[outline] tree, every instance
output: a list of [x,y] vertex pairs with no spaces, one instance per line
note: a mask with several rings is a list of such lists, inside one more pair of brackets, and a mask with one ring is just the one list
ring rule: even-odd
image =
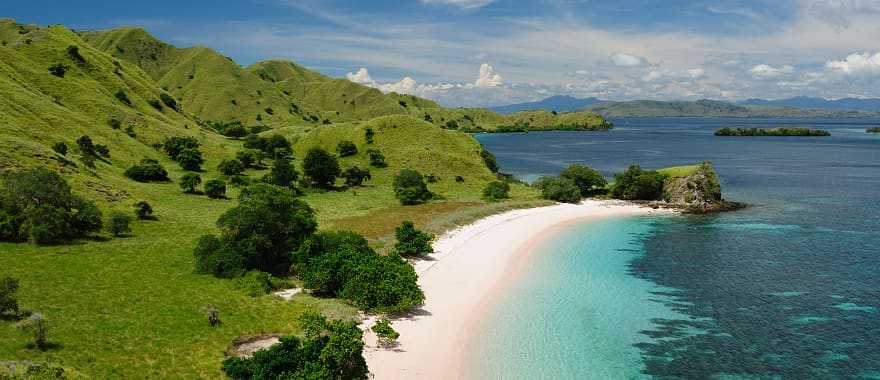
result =
[[214,199],[220,199],[225,198],[226,188],[226,184],[224,180],[218,179],[213,179],[205,182],[204,187],[204,191],[207,196]]
[[346,187],[354,187],[363,186],[364,181],[372,179],[369,170],[365,169],[361,169],[356,166],[354,166],[343,171],[342,176],[345,180]]
[[250,150],[236,152],[236,159],[246,168],[254,168],[260,165],[260,157],[257,151]]
[[291,252],[296,250],[317,228],[314,212],[307,204],[297,199],[292,192],[269,184],[254,184],[242,190],[238,205],[225,213],[218,219],[217,225],[221,231],[220,237],[207,236],[200,239],[195,252],[198,272],[211,273],[219,277],[234,277],[252,269],[275,274],[284,274],[289,270],[291,263]]
[[119,237],[127,235],[131,233],[130,223],[132,219],[128,215],[120,212],[115,212],[110,216],[110,220],[107,226],[107,231],[116,237]]
[[236,159],[230,159],[224,160],[218,165],[218,170],[223,174],[227,176],[233,176],[241,174],[245,170],[245,166],[241,162]]
[[548,199],[560,202],[573,203],[579,202],[581,198],[580,188],[571,179],[556,177],[542,177],[532,185],[541,190],[541,194],[544,199]]
[[57,142],[51,147],[54,151],[62,156],[66,156],[68,150],[68,146],[63,142]]
[[373,129],[368,127],[369,128],[366,128],[364,133],[365,135],[365,143],[368,144],[372,144],[374,143],[374,139],[375,133]]
[[16,293],[19,287],[19,282],[17,279],[10,277],[0,278],[0,319],[10,318],[14,318],[18,317],[19,307],[17,300]]
[[602,174],[595,170],[589,167],[576,164],[572,164],[560,173],[560,177],[570,179],[578,186],[582,197],[586,197],[591,195],[598,189],[604,188],[607,184],[607,182]]
[[53,65],[48,68],[49,72],[53,75],[60,78],[64,78],[66,72],[69,68],[70,67],[66,65],[61,63],[58,63]]
[[202,171],[200,166],[204,161],[201,152],[197,149],[193,148],[185,148],[177,155],[176,160],[182,169],[190,171]]
[[355,155],[359,152],[356,146],[352,141],[347,140],[343,140],[338,143],[336,149],[337,152],[340,157],[346,157]]
[[128,106],[132,106],[132,104],[126,93],[122,90],[120,88],[114,95],[119,101]]
[[371,329],[377,336],[381,345],[386,346],[393,345],[399,337],[401,335],[393,329],[390,321],[386,318],[382,318],[373,325]]
[[41,350],[48,347],[48,337],[49,327],[48,322],[44,316],[40,313],[33,313],[31,316],[23,320],[16,325],[18,329],[32,336],[34,346]]
[[494,202],[500,200],[509,198],[510,185],[506,182],[500,181],[492,181],[487,184],[482,193],[483,199],[490,202]]
[[170,137],[165,139],[162,144],[162,148],[171,159],[177,161],[181,152],[186,149],[198,149],[200,145],[197,139],[190,137]]
[[393,184],[394,191],[397,198],[403,205],[413,205],[423,203],[431,199],[432,195],[428,189],[421,174],[415,170],[407,169],[402,169],[394,179]]
[[656,200],[661,198],[663,194],[663,189],[664,179],[663,175],[655,171],[644,171],[637,165],[631,165],[626,171],[616,174],[614,186],[611,190],[611,196],[618,199],[631,200]]
[[134,212],[138,219],[144,220],[153,218],[153,213],[154,211],[149,203],[145,201],[140,201],[134,204]]
[[168,107],[174,110],[175,111],[179,111],[178,106],[178,105],[175,99],[168,94],[166,93],[161,93],[160,96],[160,100]]
[[304,173],[309,179],[314,186],[324,188],[331,188],[337,178],[340,174],[340,168],[337,159],[328,152],[320,148],[312,147],[307,153],[303,161],[303,167]]
[[495,173],[499,173],[499,167],[496,159],[494,155],[484,147],[481,147],[480,155],[484,162],[486,166],[491,172]]
[[180,180],[179,184],[184,193],[195,193],[199,184],[201,184],[201,178],[198,174],[194,173],[186,173]]
[[85,135],[77,139],[76,142],[80,152],[82,156],[96,157],[97,155],[95,151],[95,147],[90,137]]
[[385,156],[379,150],[375,149],[370,149],[366,151],[369,156],[371,166],[379,168],[386,167],[387,165],[385,161]]
[[154,159],[145,158],[140,161],[140,163],[132,166],[125,171],[125,176],[139,182],[163,181],[167,181],[169,180],[167,171]]
[[395,231],[395,237],[397,241],[395,245],[395,252],[403,256],[414,256],[431,253],[433,249],[430,242],[434,239],[434,235],[418,230],[414,226],[413,221],[404,221]]
[[272,168],[263,178],[264,182],[283,187],[292,187],[299,175],[289,158],[284,156],[280,156],[275,158]]

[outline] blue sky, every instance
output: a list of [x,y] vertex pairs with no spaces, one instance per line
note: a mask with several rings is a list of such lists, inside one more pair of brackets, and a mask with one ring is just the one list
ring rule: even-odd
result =
[[77,29],[97,29],[128,25],[142,26],[155,35],[178,46],[207,45],[245,65],[268,58],[288,58],[332,76],[344,77],[388,91],[406,92],[435,99],[446,105],[484,106],[534,100],[552,95],[595,96],[607,99],[712,99],[778,98],[801,95],[830,97],[880,97],[880,0],[685,1],[681,0],[610,1],[576,0],[409,0],[387,1],[284,0],[112,2],[110,1],[7,1],[0,4],[0,17],[10,17],[26,23],[48,24],[61,23]]

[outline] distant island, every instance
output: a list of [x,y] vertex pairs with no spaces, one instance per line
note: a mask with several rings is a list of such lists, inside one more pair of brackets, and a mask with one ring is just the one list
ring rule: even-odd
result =
[[830,132],[824,130],[804,128],[733,128],[725,127],[715,132],[715,136],[763,136],[810,137],[831,136]]
[[880,133],[880,127],[872,127],[874,128],[870,128],[866,129],[866,132],[869,133]]

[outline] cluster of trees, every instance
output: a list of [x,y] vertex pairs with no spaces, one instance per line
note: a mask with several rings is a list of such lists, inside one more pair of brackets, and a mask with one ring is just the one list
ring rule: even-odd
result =
[[395,177],[393,181],[393,188],[396,198],[404,205],[414,205],[424,203],[431,199],[433,195],[428,189],[422,174],[415,170],[409,169],[402,169]]
[[165,170],[157,160],[147,158],[143,158],[139,163],[132,166],[127,169],[124,174],[127,177],[139,182],[161,182],[169,180],[167,171]]
[[250,149],[261,151],[266,157],[273,158],[280,156],[289,156],[292,152],[291,144],[285,137],[278,135],[273,135],[269,137],[262,137],[255,133],[251,133],[246,136],[244,140],[244,147]]
[[800,136],[831,136],[830,132],[824,130],[804,128],[734,128],[726,127],[716,131],[715,136]]
[[573,164],[562,171],[558,177],[542,177],[532,185],[541,190],[543,198],[561,202],[574,203],[578,202],[583,198],[598,194],[607,186],[607,182],[604,177],[597,171],[589,167],[581,165]]
[[492,181],[487,184],[483,190],[482,195],[483,199],[489,202],[496,202],[505,199],[509,198],[510,186],[508,182],[504,181]]
[[615,181],[610,193],[612,197],[619,199],[630,200],[657,200],[662,199],[665,176],[656,171],[643,170],[637,165],[632,165],[625,171],[615,175]]
[[280,338],[280,342],[267,349],[259,351],[249,358],[232,357],[224,360],[222,368],[226,375],[235,380],[258,379],[368,379],[369,371],[363,353],[362,332],[353,321],[328,320],[320,314],[310,312],[300,316],[299,321],[305,332],[305,337],[287,336]]
[[3,175],[0,190],[0,240],[16,242],[28,241],[38,244],[57,244],[83,237],[101,230],[103,225],[101,212],[94,203],[73,194],[70,187],[64,179],[56,173],[44,168],[37,168],[14,173],[10,172]]
[[246,136],[250,133],[260,133],[258,132],[250,132],[246,126],[241,121],[221,122],[216,122],[208,121],[207,124],[208,128],[212,129],[218,133],[227,137],[236,138],[242,138]]
[[204,161],[201,151],[199,150],[200,144],[194,137],[169,137],[162,144],[162,148],[167,155],[173,160],[177,162],[183,170],[194,171],[201,171],[201,165]]
[[867,128],[866,131],[868,133],[880,133],[880,127],[874,127],[870,128]]
[[[108,159],[110,156],[110,151],[107,146],[99,144],[94,144],[90,136],[85,135],[80,137],[76,140],[77,146],[82,158],[83,163],[92,168],[96,159]],[[64,152],[62,155],[66,154],[67,148],[65,144],[63,148],[57,144],[53,149],[60,153],[59,149]]]
[[412,221],[404,221],[401,225],[395,229],[395,233],[396,243],[394,248],[396,253],[403,256],[417,256],[431,253],[433,250],[431,243],[435,237],[434,235],[417,229]]

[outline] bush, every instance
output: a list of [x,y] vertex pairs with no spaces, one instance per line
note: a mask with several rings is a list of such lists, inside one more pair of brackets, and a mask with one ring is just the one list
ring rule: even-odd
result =
[[236,159],[231,159],[227,160],[223,160],[218,166],[218,170],[223,174],[227,176],[233,176],[241,174],[245,170],[245,166],[241,162]]
[[404,221],[395,231],[395,237],[397,241],[395,245],[395,252],[403,256],[413,256],[431,253],[433,249],[430,242],[434,239],[434,235],[415,229],[413,221]]
[[260,165],[260,157],[258,153],[249,149],[248,151],[240,151],[236,152],[236,159],[246,168],[254,168]]
[[226,184],[224,180],[218,179],[213,179],[205,182],[204,187],[204,191],[207,196],[214,199],[221,199],[225,198],[226,188]]
[[128,215],[120,212],[115,212],[111,214],[109,222],[107,226],[107,231],[116,237],[119,237],[127,235],[131,233],[130,223],[131,219]]
[[385,167],[388,165],[385,161],[385,156],[379,150],[375,149],[370,149],[366,151],[369,156],[371,166],[379,168]]
[[345,140],[341,141],[337,144],[336,151],[340,157],[346,157],[355,155],[359,152],[356,146],[352,141]]
[[372,179],[369,170],[365,169],[361,169],[356,166],[354,166],[343,171],[342,176],[345,180],[346,187],[354,187],[363,186],[364,181]]
[[197,187],[201,184],[201,178],[198,174],[192,173],[186,173],[180,180],[179,186],[180,186],[184,193],[194,193],[197,191]]
[[152,99],[148,101],[148,104],[158,111],[160,111],[161,112],[163,108],[161,103],[160,100],[156,99]]
[[311,237],[294,253],[292,270],[303,282],[305,287],[311,289],[313,294],[340,298],[352,301],[361,309],[392,313],[404,312],[423,303],[425,297],[417,283],[417,276],[412,266],[395,254],[384,256],[376,254],[363,237],[352,232],[320,232]]
[[125,171],[125,176],[139,182],[163,181],[167,181],[169,180],[167,171],[155,160],[146,158],[141,160],[139,164],[134,165]]
[[358,328],[355,322],[328,321],[321,316],[314,317],[312,313],[307,313],[300,318],[309,318],[311,324],[304,339],[293,336],[280,337],[280,342],[267,349],[258,351],[250,358],[231,357],[224,360],[222,367],[225,374],[232,379],[238,380],[251,379],[368,379],[369,371],[363,353],[362,331]]
[[186,149],[197,149],[200,147],[200,143],[194,137],[169,137],[171,138],[166,138],[162,144],[162,148],[171,159],[177,161],[181,152]]
[[127,95],[124,91],[120,89],[114,95],[119,101],[128,106],[132,106],[131,100],[129,99]]
[[186,148],[181,151],[176,158],[176,160],[179,164],[182,169],[190,171],[202,171],[200,166],[204,161],[201,153],[198,149],[190,148]]
[[494,155],[484,147],[481,147],[480,155],[484,162],[486,166],[491,172],[495,173],[499,173],[499,167],[496,159]]
[[168,107],[174,110],[175,111],[179,111],[178,106],[175,99],[168,94],[167,93],[163,93],[161,94],[160,95],[160,100]]
[[288,158],[281,156],[276,158],[270,172],[265,175],[263,179],[264,182],[283,187],[292,187],[299,176],[299,174]]
[[104,145],[100,144],[95,144],[94,147],[94,152],[101,157],[105,158],[109,158],[110,156],[110,151],[108,147]]
[[153,213],[154,211],[149,203],[145,201],[140,201],[134,204],[134,212],[138,219],[144,220],[153,218]]
[[494,202],[500,200],[509,198],[510,185],[507,182],[499,181],[488,182],[482,193],[483,199],[490,202]]
[[574,164],[568,167],[560,173],[560,177],[572,180],[579,187],[581,196],[586,197],[592,195],[598,190],[603,188],[608,184],[603,175],[590,167]]
[[68,150],[68,146],[63,142],[58,142],[54,144],[53,144],[52,148],[54,151],[62,156],[66,156]]
[[415,170],[407,169],[402,169],[394,179],[393,184],[394,191],[397,198],[403,205],[413,205],[423,203],[431,199],[432,195],[428,189],[421,174]]
[[17,279],[9,277],[0,278],[0,319],[18,318],[19,306],[17,300],[16,294],[19,287],[19,282]]
[[66,65],[61,63],[58,63],[53,65],[48,68],[49,72],[53,75],[60,78],[64,78],[66,71],[70,68]]
[[30,317],[18,323],[16,327],[23,332],[32,336],[34,346],[40,349],[44,349],[48,347],[48,338],[49,326],[45,317],[40,313],[33,313]]
[[77,63],[82,64],[86,62],[84,57],[80,54],[78,46],[74,45],[69,45],[66,50],[66,51],[71,58],[72,59],[77,62]]
[[79,137],[76,141],[77,145],[81,155],[85,156],[96,157],[97,155],[95,151],[95,147],[90,137],[86,135]]
[[365,135],[365,143],[368,144],[373,144],[374,142],[375,131],[371,128],[366,128],[364,133]]
[[615,175],[615,182],[611,192],[611,196],[618,199],[631,200],[657,200],[661,198],[663,193],[664,176],[656,171],[644,171],[637,165],[632,165],[625,171]]
[[379,340],[380,344],[387,346],[392,344],[399,338],[400,334],[394,330],[391,326],[391,322],[386,318],[382,318],[373,325],[371,329],[377,336]]
[[283,282],[282,280],[271,275],[271,274],[259,271],[249,271],[243,276],[235,280],[237,287],[242,290],[248,295],[252,297],[256,297],[268,294],[273,290],[279,288]]
[[2,183],[0,190],[0,239],[17,242],[27,240],[40,244],[55,244],[81,237],[100,230],[102,226],[101,213],[93,202],[85,200],[73,194],[67,182],[56,173],[44,168],[39,168],[18,172],[10,172],[0,176]]
[[573,203],[578,203],[581,199],[581,192],[579,187],[571,180],[566,178],[552,177],[542,177],[533,185],[541,190],[541,194],[543,198],[560,202]]
[[332,187],[336,179],[340,174],[340,168],[337,159],[328,152],[320,148],[310,148],[303,161],[303,168],[305,176],[307,176],[313,185],[317,187],[328,188]]
[[290,191],[266,184],[254,184],[242,190],[238,205],[225,213],[218,219],[217,225],[221,231],[220,237],[207,236],[200,240],[195,252],[198,271],[204,273],[211,273],[219,277],[233,277],[250,270],[257,270],[274,274],[285,274],[291,265],[291,252],[297,250],[305,239],[312,235],[317,227],[313,210],[306,204],[295,197]]
[[208,122],[209,128],[213,129],[219,133],[227,137],[239,139],[248,135],[248,131],[241,121],[233,121],[231,122]]

